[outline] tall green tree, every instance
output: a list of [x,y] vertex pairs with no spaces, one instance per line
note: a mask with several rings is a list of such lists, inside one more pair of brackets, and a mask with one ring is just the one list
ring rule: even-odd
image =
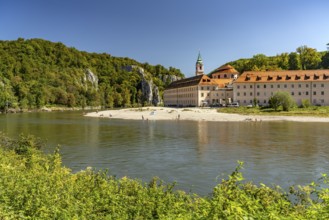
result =
[[289,62],[288,60],[289,66],[289,70],[298,70],[302,68],[301,66],[300,57],[299,59],[299,54],[295,52],[291,52],[289,55]]
[[299,54],[301,65],[303,70],[311,69],[315,69],[319,68],[320,62],[321,62],[321,58],[319,54],[316,49],[307,47],[308,46],[301,46],[296,49],[297,54],[298,52]]
[[322,68],[327,69],[329,69],[329,50],[328,53],[327,51],[323,57],[322,56],[322,61],[321,62]]
[[277,55],[277,59],[276,61],[279,68],[283,70],[288,70],[289,68],[289,54],[287,53],[282,53],[279,55]]

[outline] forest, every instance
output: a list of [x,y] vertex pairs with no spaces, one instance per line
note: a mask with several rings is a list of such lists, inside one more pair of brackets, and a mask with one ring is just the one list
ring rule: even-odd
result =
[[315,48],[311,48],[305,45],[297,48],[295,52],[286,53],[288,52],[279,54],[275,56],[267,56],[263,54],[259,54],[255,55],[251,58],[245,59],[241,59],[227,63],[234,67],[239,73],[243,73],[245,71],[259,71],[282,70],[299,70],[322,69],[329,69],[329,51],[318,52]]
[[[68,47],[59,42],[52,42],[41,39],[26,39],[20,38],[13,41],[0,41],[0,111],[5,108],[20,109],[37,109],[46,106],[81,107],[92,106],[101,106],[106,108],[119,107],[125,107],[145,105],[149,105],[150,103],[145,102],[141,89],[141,82],[142,78],[138,70],[142,68],[147,78],[153,82],[158,88],[161,95],[166,85],[170,83],[171,76],[184,77],[180,70],[173,67],[166,68],[160,65],[151,65],[147,63],[140,63],[132,59],[128,58],[115,57],[105,53],[100,54],[81,51],[74,48]],[[91,81],[86,79],[86,72],[92,72],[97,78],[97,84]],[[131,68],[133,65],[139,68]]]
[[[172,81],[184,78],[184,74],[179,69],[172,67],[166,68],[161,65],[151,65],[147,63],[141,63],[126,57],[115,57],[105,53],[99,54],[80,51],[72,47],[68,47],[60,42],[52,42],[41,39],[26,39],[21,38],[11,41],[0,41],[0,112],[9,109],[23,110],[38,109],[45,107],[77,107],[81,108],[90,107],[112,108],[117,107],[136,107],[154,104],[146,98],[143,89],[143,78],[156,87],[160,100],[164,90]],[[319,52],[315,49],[305,46],[299,46],[295,52],[278,54],[270,57],[263,54],[258,54],[248,59],[240,59],[229,63],[240,73],[247,71],[288,70],[311,69],[329,69],[329,52]],[[143,75],[140,74],[143,69]]]

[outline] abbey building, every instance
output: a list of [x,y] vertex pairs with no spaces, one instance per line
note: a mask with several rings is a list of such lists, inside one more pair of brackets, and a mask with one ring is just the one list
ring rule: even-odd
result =
[[199,52],[196,64],[195,76],[180,80],[172,83],[165,89],[164,94],[164,106],[187,107],[214,106],[218,106],[227,104],[232,102],[233,98],[233,80],[237,78],[238,72],[234,68],[229,65],[227,65],[220,67],[213,72],[212,72],[210,76],[204,74],[204,68],[203,61]]
[[234,95],[234,99],[242,105],[248,105],[252,104],[256,101],[259,105],[265,106],[269,104],[268,101],[273,94],[278,91],[284,91],[289,93],[296,103],[297,105],[301,105],[303,100],[308,100],[313,105],[329,105],[329,70],[325,69],[321,69],[319,70],[300,70],[278,71],[247,71],[240,75],[233,85]]
[[228,65],[221,66],[209,74],[205,76],[203,61],[199,52],[196,64],[195,76],[173,82],[164,91],[164,106],[189,107],[216,106],[223,106],[235,102],[242,106],[253,105],[256,103],[259,105],[265,106],[269,104],[269,100],[274,93],[278,91],[284,91],[289,93],[295,101],[297,105],[301,105],[303,100],[307,100],[313,105],[322,105],[329,106],[329,70],[325,69],[317,70],[300,70],[278,71],[248,71],[244,72],[240,75],[232,66]]

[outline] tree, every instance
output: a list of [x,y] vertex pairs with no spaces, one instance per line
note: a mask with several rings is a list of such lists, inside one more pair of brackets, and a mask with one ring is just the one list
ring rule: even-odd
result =
[[289,66],[289,70],[297,70],[301,69],[301,65],[299,57],[299,54],[295,52],[293,52],[289,54],[289,62],[288,60]]
[[301,46],[296,49],[296,50],[298,54],[299,52],[301,65],[303,70],[312,69],[316,69],[318,68],[321,61],[321,58],[319,54],[316,49],[307,47],[308,46]]
[[276,112],[281,105],[283,110],[283,111],[287,111],[295,105],[295,103],[293,99],[289,93],[288,92],[278,91],[280,92],[276,92],[270,99],[269,102],[271,107],[275,109]]
[[282,70],[286,70],[289,69],[289,54],[287,53],[281,53],[283,54],[277,55],[277,63],[278,67],[282,69]]
[[268,57],[263,54],[257,54],[256,56],[255,54],[251,60],[251,63],[250,63],[252,70],[257,71],[266,71],[266,70],[268,66]]
[[327,69],[329,69],[329,51],[327,52],[326,53],[322,58],[322,63],[321,61],[322,68]]

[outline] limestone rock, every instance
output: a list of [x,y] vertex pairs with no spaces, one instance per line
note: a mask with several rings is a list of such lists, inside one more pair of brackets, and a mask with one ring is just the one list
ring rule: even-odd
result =
[[84,82],[90,82],[93,88],[95,88],[97,91],[98,87],[98,78],[90,69],[86,69],[84,78]]

